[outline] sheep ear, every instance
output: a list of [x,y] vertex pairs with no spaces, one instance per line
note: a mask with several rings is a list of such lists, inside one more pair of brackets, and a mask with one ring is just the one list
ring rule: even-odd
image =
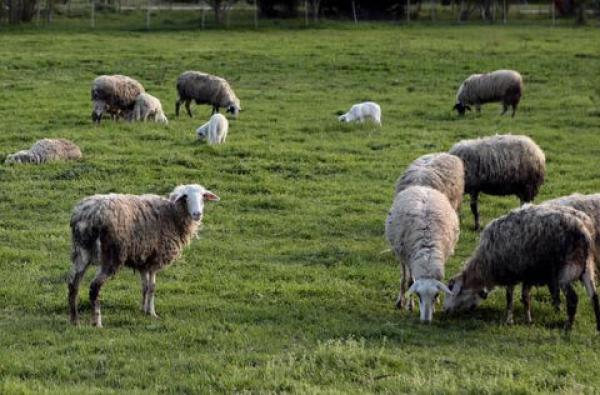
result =
[[480,295],[478,296],[485,300],[486,299],[488,295],[488,291],[484,289],[484,290],[479,291],[478,295]]
[[203,195],[203,197],[205,200],[214,201],[220,201],[220,198],[215,194],[209,191],[205,191]]
[[186,198],[186,196],[185,194],[177,193],[171,193],[169,196],[169,200],[172,202],[176,202],[182,199]]
[[415,281],[408,290],[406,294],[408,296],[415,292],[416,292],[418,286],[416,281]]
[[438,281],[436,284],[437,289],[444,292],[449,295],[453,295],[452,291],[444,284],[442,282]]

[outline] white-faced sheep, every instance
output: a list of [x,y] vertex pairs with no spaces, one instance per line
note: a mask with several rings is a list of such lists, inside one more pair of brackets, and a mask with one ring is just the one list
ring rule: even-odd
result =
[[482,232],[478,246],[461,271],[447,284],[453,294],[445,298],[444,310],[448,312],[476,307],[495,286],[506,286],[507,314],[507,323],[513,323],[513,291],[516,284],[522,284],[522,299],[525,309],[526,321],[531,322],[531,305],[530,290],[532,286],[548,285],[555,305],[561,288],[567,297],[567,311],[568,317],[565,328],[570,329],[573,323],[577,305],[577,296],[571,283],[578,279],[582,281],[590,298],[595,314],[597,330],[600,330],[600,308],[594,280],[593,243],[595,232],[590,218],[582,212],[569,207],[546,205],[527,205],[491,222]]
[[147,93],[142,93],[136,97],[134,106],[131,117],[135,121],[141,121],[139,120],[147,121],[149,118],[155,122],[159,123],[168,124],[168,120],[163,111],[161,103],[159,99]]
[[72,234],[72,269],[68,280],[70,317],[72,324],[78,324],[77,299],[79,285],[86,270],[90,264],[95,263],[99,266],[97,273],[90,286],[90,301],[92,308],[92,323],[96,326],[102,326],[99,298],[100,290],[103,284],[124,265],[140,272],[142,287],[142,308],[144,312],[155,317],[154,298],[156,273],[176,259],[195,234],[202,219],[205,200],[219,201],[218,196],[199,185],[178,185],[168,198],[155,195],[122,195],[118,194],[96,195],[84,199],[75,206],[70,223]]
[[240,101],[227,81],[223,78],[195,71],[186,71],[178,77],[176,86],[178,94],[178,98],[176,102],[176,116],[179,116],[180,104],[184,103],[189,116],[192,117],[190,106],[192,99],[198,104],[209,104],[213,106],[212,114],[219,112],[219,108],[223,107],[236,118],[241,108]]
[[503,106],[503,110],[502,115],[506,113],[508,106],[512,106],[512,116],[514,117],[516,110],[523,92],[523,80],[521,76],[518,72],[511,70],[499,70],[484,74],[474,74],[467,78],[459,87],[456,97],[456,103],[453,109],[457,110],[459,115],[464,115],[465,110],[471,110],[470,105],[474,105],[479,113],[481,105],[490,102],[502,102]]
[[475,228],[480,229],[479,219],[478,200],[479,192],[494,195],[515,195],[520,199],[521,204],[533,201],[544,181],[545,175],[545,155],[538,145],[527,136],[513,135],[497,135],[471,140],[463,140],[456,144],[448,152],[462,159],[465,169],[465,192],[471,196],[471,210],[475,219]]
[[338,117],[338,120],[344,122],[352,122],[357,121],[362,122],[370,119],[372,121],[381,126],[381,108],[377,103],[373,102],[364,102],[353,105],[350,110],[346,113]]
[[8,155],[5,161],[6,164],[17,163],[27,163],[40,164],[53,161],[62,160],[73,160],[80,159],[82,155],[81,151],[77,145],[70,141],[65,139],[42,139],[33,144],[29,150],[25,150],[19,151],[14,154]]
[[417,185],[426,186],[436,189],[446,195],[454,209],[458,211],[462,201],[464,190],[464,168],[462,160],[456,156],[445,153],[435,153],[422,156],[412,162],[401,177],[396,181],[395,195],[408,187]]
[[395,254],[400,262],[402,271],[401,289],[396,304],[401,310],[405,305],[405,294],[407,285],[410,285],[407,296],[414,292],[419,296],[420,320],[430,322],[432,318],[435,300],[440,291],[448,293],[451,291],[440,281],[444,279],[444,266],[449,256],[453,254],[460,232],[459,227],[458,216],[445,195],[434,189],[422,186],[411,186],[396,195],[385,225],[385,234]]
[[145,91],[144,87],[136,80],[126,76],[120,75],[104,75],[94,79],[91,91],[91,99],[93,103],[92,122],[100,123],[104,113],[108,113],[114,117],[119,117],[133,110],[136,98]]
[[221,114],[217,113],[212,115],[209,121],[203,125],[199,127],[196,131],[198,139],[206,139],[209,144],[220,144],[225,142],[227,136],[229,124],[227,118]]

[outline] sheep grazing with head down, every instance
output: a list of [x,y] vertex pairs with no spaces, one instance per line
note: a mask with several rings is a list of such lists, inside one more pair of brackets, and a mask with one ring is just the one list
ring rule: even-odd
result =
[[538,145],[527,136],[515,135],[497,135],[488,137],[469,140],[463,140],[456,144],[448,152],[462,159],[465,169],[465,192],[471,196],[471,210],[475,219],[475,229],[479,229],[480,225],[479,220],[478,199],[479,193],[502,196],[507,195],[516,195],[520,200],[522,204],[533,201],[544,181],[545,175],[545,155]]
[[338,117],[338,120],[342,122],[352,122],[356,121],[363,122],[369,119],[379,125],[381,125],[381,108],[377,103],[373,102],[364,102],[353,105],[350,110],[346,113]]
[[228,130],[228,120],[221,114],[217,113],[212,115],[209,121],[203,125],[199,127],[196,131],[198,139],[206,139],[209,144],[220,144],[225,142],[227,136]]
[[189,116],[192,117],[190,106],[192,99],[198,104],[209,104],[213,106],[212,114],[218,113],[220,107],[224,107],[226,111],[236,117],[241,110],[240,101],[227,81],[223,78],[196,71],[186,71],[178,77],[176,86],[178,94],[178,98],[176,102],[176,116],[179,116],[180,104],[184,103]]
[[396,194],[409,187],[417,185],[427,186],[437,190],[445,194],[453,208],[458,211],[462,202],[464,190],[464,168],[462,160],[456,156],[445,153],[435,153],[422,156],[412,162],[401,177],[397,180],[395,191]]
[[434,303],[437,296],[440,292],[450,293],[449,289],[441,281],[444,277],[444,267],[447,260],[453,252],[460,233],[458,216],[445,195],[434,189],[423,186],[411,186],[396,195],[385,225],[385,234],[394,252],[401,264],[402,272],[401,288],[396,304],[401,310],[405,305],[405,297],[406,287],[409,286],[407,295],[415,293],[419,296],[420,320],[431,322],[434,310]]
[[168,124],[168,120],[163,111],[161,103],[159,99],[147,93],[142,93],[136,97],[134,107],[131,116],[132,120],[137,121],[142,120],[146,122],[149,118],[155,122],[159,123]]
[[98,123],[101,121],[103,114],[107,113],[114,117],[120,117],[133,110],[136,99],[141,93],[145,92],[144,87],[136,80],[126,76],[120,75],[104,75],[94,79],[91,91],[91,99],[93,103],[92,121]]
[[577,279],[582,281],[591,300],[595,315],[597,329],[600,330],[600,306],[594,280],[593,241],[595,234],[593,223],[587,215],[570,207],[547,205],[527,205],[491,222],[482,232],[478,246],[465,265],[462,271],[449,282],[448,287],[453,293],[445,299],[444,310],[449,312],[476,307],[495,286],[506,286],[507,314],[507,323],[513,323],[513,291],[516,284],[522,284],[522,300],[525,308],[526,322],[531,323],[531,305],[530,290],[532,286],[547,285],[550,289],[553,302],[557,306],[559,297],[559,288],[566,294],[568,316],[565,329],[570,329],[574,321],[577,305],[577,296],[571,284]]
[[77,145],[70,141],[65,139],[42,139],[33,144],[29,150],[25,150],[19,151],[14,154],[8,155],[5,161],[6,164],[19,163],[27,163],[40,164],[60,160],[73,160],[80,159],[82,155],[81,151]]
[[203,216],[204,200],[219,201],[218,197],[200,185],[178,185],[168,198],[155,195],[123,195],[119,194],[95,195],[84,199],[75,206],[70,223],[72,234],[72,269],[68,281],[69,295],[70,319],[73,324],[78,324],[77,297],[80,283],[87,268],[94,262],[99,266],[97,273],[90,286],[90,301],[92,308],[92,324],[99,327],[102,325],[99,297],[101,286],[124,265],[140,272],[142,287],[142,310],[155,318],[154,298],[156,274],[179,256],[182,250],[196,234]]
[[464,115],[465,110],[471,110],[470,105],[474,105],[479,113],[482,105],[491,102],[502,102],[503,106],[503,110],[502,115],[505,114],[509,106],[512,106],[512,116],[514,117],[516,110],[523,92],[523,80],[521,76],[517,71],[509,70],[498,70],[484,74],[474,74],[467,78],[459,87],[456,97],[456,103],[453,109],[457,110],[459,115]]

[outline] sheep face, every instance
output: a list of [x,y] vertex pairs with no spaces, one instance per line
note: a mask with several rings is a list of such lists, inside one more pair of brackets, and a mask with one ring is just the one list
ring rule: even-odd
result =
[[435,299],[441,291],[451,295],[451,291],[446,286],[446,285],[439,281],[434,279],[417,279],[408,290],[407,294],[416,293],[419,299],[420,316],[420,320],[424,322],[431,322],[433,317]]
[[215,201],[220,201],[219,197],[213,193],[207,190],[202,185],[193,184],[191,185],[182,185],[177,187],[171,194],[169,198],[173,202],[180,202],[185,203],[188,212],[194,221],[200,221],[203,216],[204,200]]
[[242,109],[238,106],[240,105],[233,104],[228,106],[226,112],[231,113],[235,119],[238,115],[241,110]]
[[347,114],[344,114],[340,116],[339,115],[338,120],[341,122],[349,122],[347,118]]
[[32,158],[30,152],[26,150],[22,150],[14,154],[8,155],[5,161],[5,164],[22,163],[27,163],[32,162]]
[[93,110],[91,116],[93,122],[100,123],[103,114],[107,111],[108,107],[107,103],[105,101],[101,100],[95,100],[93,103]]
[[471,107],[461,102],[458,102],[454,105],[453,110],[456,110],[457,112],[460,116],[464,116],[466,111],[466,110],[471,111]]
[[473,287],[469,288],[465,286],[464,277],[461,273],[449,282],[448,287],[450,292],[445,299],[443,308],[444,312],[451,312],[472,309],[476,308],[483,300],[487,298],[488,291],[483,287]]

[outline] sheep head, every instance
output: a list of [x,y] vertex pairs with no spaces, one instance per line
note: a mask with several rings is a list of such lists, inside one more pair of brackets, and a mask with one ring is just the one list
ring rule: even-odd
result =
[[183,185],[177,186],[169,196],[169,200],[175,203],[184,203],[189,214],[194,221],[199,221],[203,218],[204,200],[215,201],[219,201],[220,199],[217,195],[207,190],[203,186],[196,184],[191,184],[189,185]]
[[444,312],[452,312],[476,308],[484,299],[486,299],[489,292],[482,284],[468,284],[465,278],[465,273],[460,273],[448,282],[448,289],[451,291],[445,299],[443,308]]
[[466,111],[466,110],[471,111],[471,107],[469,105],[465,105],[465,104],[461,102],[458,102],[454,105],[453,110],[456,110],[460,116],[464,116]]
[[434,303],[436,298],[440,291],[451,295],[451,291],[441,282],[435,279],[429,278],[424,279],[417,279],[411,286],[407,292],[407,296],[413,293],[416,293],[419,299],[420,317],[421,321],[427,322],[431,322],[432,320],[434,309]]

